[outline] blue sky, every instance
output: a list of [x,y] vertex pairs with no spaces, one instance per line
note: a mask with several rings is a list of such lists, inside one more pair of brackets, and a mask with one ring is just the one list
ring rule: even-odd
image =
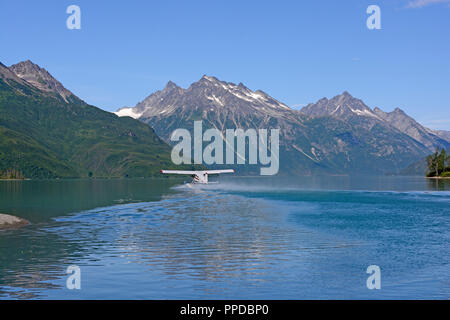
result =
[[[205,74],[215,76],[222,80],[238,83],[242,82],[252,90],[261,89],[290,106],[297,106],[316,101],[324,96],[331,97],[346,90],[372,107],[379,107],[387,112],[399,107],[424,124],[430,127],[450,130],[450,0],[417,0],[273,1],[202,1],[126,1],[80,0],[28,1],[3,1],[0,5],[0,61],[7,65],[29,59],[45,68],[74,93],[89,103],[110,111],[121,107],[134,105],[151,93],[162,88],[170,80],[185,88]],[[366,9],[371,3],[381,7],[381,30],[369,30],[366,26]],[[71,3],[81,7],[81,30],[66,29],[66,9]]]

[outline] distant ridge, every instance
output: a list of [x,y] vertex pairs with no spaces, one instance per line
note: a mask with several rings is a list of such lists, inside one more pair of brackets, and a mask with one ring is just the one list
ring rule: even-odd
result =
[[331,116],[342,120],[349,121],[356,126],[361,126],[369,129],[375,125],[391,127],[409,136],[424,145],[430,151],[434,151],[435,147],[446,148],[450,148],[450,139],[443,138],[431,130],[422,126],[411,117],[407,115],[404,111],[398,108],[391,112],[385,112],[378,108],[372,109],[365,105],[363,101],[352,96],[347,92],[340,94],[329,100],[325,97],[314,104],[310,104],[299,110],[303,113],[310,116],[318,117]]
[[[395,174],[411,163],[425,156],[436,143],[448,144],[448,142],[430,134],[430,144],[425,145],[423,141],[416,140],[408,130],[400,130],[383,118],[384,116],[371,109],[361,100],[353,97],[348,91],[330,99],[324,98],[313,104],[309,104],[300,111],[294,110],[260,90],[252,91],[242,83],[236,84],[220,80],[216,77],[204,75],[199,81],[193,83],[185,90],[171,81],[161,90],[151,94],[133,108],[129,107],[118,110],[116,114],[120,116],[131,116],[151,125],[159,136],[170,143],[170,133],[177,128],[192,129],[193,120],[203,120],[204,129],[211,127],[223,130],[227,128],[277,128],[281,129],[280,144],[280,173],[291,174],[351,174],[358,173],[381,174]],[[237,172],[251,170],[251,166],[245,168],[237,166]]]

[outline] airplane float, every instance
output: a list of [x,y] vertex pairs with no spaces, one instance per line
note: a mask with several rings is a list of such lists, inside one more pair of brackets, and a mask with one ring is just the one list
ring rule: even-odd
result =
[[213,170],[191,171],[169,170],[160,170],[160,173],[165,174],[189,175],[193,178],[192,183],[197,184],[208,184],[208,175],[214,174],[229,173],[234,173],[234,169],[225,169],[223,170]]

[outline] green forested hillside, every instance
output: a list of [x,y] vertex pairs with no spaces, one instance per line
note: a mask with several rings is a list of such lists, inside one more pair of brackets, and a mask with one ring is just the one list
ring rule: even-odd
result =
[[10,169],[18,170],[27,178],[43,178],[94,177],[145,177],[156,175],[161,168],[173,167],[170,158],[170,147],[158,138],[151,127],[129,117],[120,118],[115,115],[87,104],[73,96],[66,102],[56,93],[42,91],[25,82],[10,78],[0,77],[0,173]]

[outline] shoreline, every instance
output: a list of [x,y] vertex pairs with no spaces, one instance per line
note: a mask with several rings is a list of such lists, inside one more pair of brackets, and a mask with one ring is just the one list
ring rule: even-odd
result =
[[[0,182],[3,181],[65,181],[88,180],[139,180],[154,179],[175,180],[179,180],[182,178],[174,177],[151,176],[149,177],[134,177],[130,178],[120,177],[97,177],[93,178],[91,177],[63,178],[34,179],[30,178],[20,179],[4,179],[0,178]],[[371,177],[415,177],[419,178],[443,180],[450,179],[450,177],[440,177],[442,176],[434,177],[426,177],[418,175],[414,176],[404,175],[395,175],[391,176],[379,175],[375,175]],[[352,177],[351,175],[316,175],[318,176],[310,175],[298,175],[298,177]],[[267,178],[267,176],[251,175],[237,175],[229,178]],[[286,177],[284,176],[272,176],[275,177]]]
[[427,179],[433,179],[438,180],[442,179],[445,180],[450,179],[450,177],[443,177],[437,176],[439,177],[424,177]]
[[0,213],[0,230],[11,229],[19,228],[27,225],[31,223],[28,220],[24,219],[14,216]]

